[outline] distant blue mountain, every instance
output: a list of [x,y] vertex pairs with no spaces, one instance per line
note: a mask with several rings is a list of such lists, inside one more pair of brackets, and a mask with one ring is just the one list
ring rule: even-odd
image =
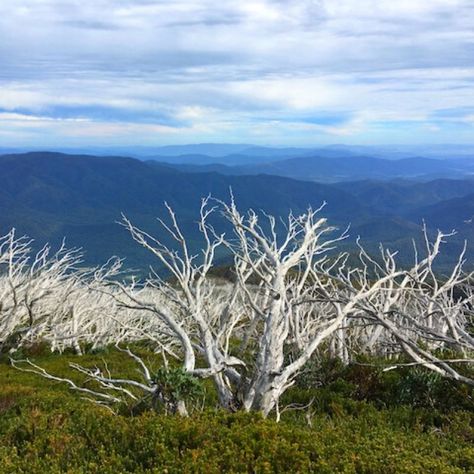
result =
[[[420,238],[420,224],[424,218],[433,231],[438,227],[458,228],[461,232],[447,248],[441,263],[448,264],[454,260],[465,238],[471,239],[474,246],[474,226],[470,222],[474,209],[473,181],[444,179],[424,182],[402,180],[388,181],[370,180],[324,184],[265,174],[251,175],[221,173],[230,167],[211,165],[190,170],[190,165],[171,165],[120,157],[106,157],[40,152],[0,156],[0,175],[2,179],[0,190],[0,233],[6,233],[12,226],[36,239],[39,245],[47,241],[58,242],[66,235],[69,245],[82,246],[87,252],[86,263],[99,263],[114,255],[126,256],[130,266],[143,266],[153,262],[149,255],[137,246],[117,223],[122,211],[139,225],[172,244],[157,224],[156,217],[165,217],[164,200],[176,210],[192,249],[198,251],[201,244],[196,222],[200,199],[210,193],[217,198],[228,199],[231,187],[240,209],[257,208],[278,216],[284,216],[291,210],[296,213],[304,212],[308,206],[319,207],[324,200],[328,202],[322,213],[331,223],[343,227],[351,223],[351,238],[340,247],[354,251],[354,240],[359,234],[369,250],[377,251],[379,242],[400,250],[402,260],[408,261],[412,254],[412,238]],[[417,161],[419,168],[415,168],[410,160],[380,164],[378,160],[358,157],[359,171],[392,174],[422,172],[424,166],[431,165],[431,160],[421,159]],[[304,179],[313,179],[312,168],[296,168],[301,159],[310,167],[320,159],[297,158],[271,164],[266,170],[288,170]],[[327,158],[325,173],[350,173],[351,167],[331,168],[333,158]],[[474,263],[474,252],[470,248],[468,255],[470,263]]]
[[[231,164],[241,164],[282,160],[299,157],[312,156],[341,158],[351,156],[367,156],[387,160],[397,160],[417,156],[438,159],[474,158],[474,145],[391,145],[381,146],[339,145],[296,147],[280,147],[249,144],[203,143],[199,144],[193,144],[158,146],[139,145],[135,146],[115,146],[55,147],[51,151],[73,154],[84,154],[102,156],[114,155],[135,157],[141,159],[154,159],[160,161],[172,161],[176,163],[201,164],[210,164],[209,158],[214,158],[213,163],[230,164],[228,156],[236,156],[252,158],[254,160]],[[38,150],[34,147],[23,146],[15,148],[0,147],[0,153],[21,153]],[[183,162],[183,156],[205,157],[203,162],[200,158]]]
[[454,158],[449,160],[433,159],[422,157],[415,157],[392,160],[381,159],[370,156],[350,155],[341,155],[340,152],[328,151],[285,159],[273,159],[248,157],[240,155],[232,155],[218,159],[214,157],[206,157],[199,155],[187,155],[170,158],[162,157],[155,158],[174,166],[178,170],[190,172],[205,172],[214,171],[228,175],[256,175],[265,174],[281,176],[302,180],[321,182],[331,182],[348,181],[368,179],[391,180],[398,178],[422,180],[426,181],[439,178],[461,178],[474,177],[474,158]]
[[345,225],[356,215],[366,219],[371,212],[344,191],[321,184],[302,182],[274,176],[225,176],[215,173],[184,173],[155,163],[153,167],[136,159],[116,157],[100,157],[43,152],[0,156],[0,173],[3,183],[0,189],[0,232],[4,233],[13,226],[42,242],[49,241],[59,242],[65,235],[71,245],[82,246],[87,249],[89,262],[97,263],[114,254],[128,257],[131,262],[143,262],[150,257],[133,244],[124,230],[116,224],[122,212],[152,232],[159,231],[155,217],[165,217],[165,200],[173,207],[189,234],[191,242],[199,237],[195,223],[201,199],[210,193],[216,198],[229,199],[231,188],[241,209],[256,208],[278,215],[285,215],[291,210],[304,213],[308,206],[319,207],[324,200],[329,201],[325,213],[333,223]]

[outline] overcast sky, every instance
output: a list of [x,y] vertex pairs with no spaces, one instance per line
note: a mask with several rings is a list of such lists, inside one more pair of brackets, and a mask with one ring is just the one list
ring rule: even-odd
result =
[[416,143],[474,143],[474,0],[168,0],[6,0],[0,2],[0,146],[150,145],[201,142],[235,142],[286,145]]

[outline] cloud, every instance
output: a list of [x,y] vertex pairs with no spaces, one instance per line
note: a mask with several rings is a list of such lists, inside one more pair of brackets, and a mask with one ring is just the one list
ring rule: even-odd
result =
[[[208,0],[97,0],[88,3],[75,0],[21,0],[0,3],[0,106],[5,140],[14,145],[17,135],[35,145],[39,135],[31,131],[31,116],[42,117],[43,139],[66,144],[73,140],[99,140],[101,132],[110,141],[139,140],[154,143],[227,140],[296,143],[330,142],[338,137],[349,142],[434,140],[473,141],[464,130],[472,121],[466,108],[474,109],[472,58],[474,54],[474,6],[470,0],[230,0],[221,3]],[[75,118],[81,125],[75,135],[70,128]],[[329,116],[338,118],[333,125],[323,120]]]

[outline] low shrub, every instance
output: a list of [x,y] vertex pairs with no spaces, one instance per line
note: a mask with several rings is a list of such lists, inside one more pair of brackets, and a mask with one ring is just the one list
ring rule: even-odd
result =
[[[209,401],[206,409],[187,418],[163,415],[146,409],[139,414],[114,415],[106,409],[84,400],[61,383],[55,383],[34,375],[18,371],[0,362],[0,474],[27,473],[109,473],[248,472],[389,473],[455,473],[474,472],[474,413],[457,407],[451,411],[441,410],[430,404],[423,397],[415,407],[396,403],[397,396],[412,397],[411,391],[427,383],[430,391],[438,381],[427,381],[416,373],[410,380],[402,371],[395,374],[379,372],[377,378],[364,366],[341,368],[337,376],[335,370],[324,387],[298,386],[287,392],[280,406],[283,412],[281,423],[242,412],[232,414],[214,409]],[[51,371],[66,375],[68,360],[78,360],[74,355],[56,356],[47,354],[36,361]],[[121,374],[133,373],[134,365],[122,354],[111,349],[107,357],[109,367]],[[169,377],[180,377],[178,371],[165,372],[157,368],[156,375],[162,384]],[[101,358],[98,354],[81,357],[81,364],[99,365]],[[283,410],[288,403],[311,406],[304,410]],[[401,392],[395,392],[389,401],[389,388],[410,387]],[[369,387],[377,387],[377,394],[372,400]],[[367,375],[368,370],[369,382],[360,380]],[[142,357],[154,356],[143,351]],[[189,380],[182,385],[187,390]]]
[[[318,359],[310,361],[305,369],[296,380],[296,386],[308,390],[321,388],[334,395],[339,394],[348,399],[371,402],[378,407],[392,407],[400,405],[406,405],[414,407],[435,409],[446,412],[453,410],[472,410],[474,406],[474,388],[464,384],[444,378],[429,370],[415,366],[402,366],[396,369],[384,370],[388,363],[379,359],[363,357],[356,361],[346,366],[337,360],[320,357]],[[459,369],[466,372],[473,369],[466,367]]]

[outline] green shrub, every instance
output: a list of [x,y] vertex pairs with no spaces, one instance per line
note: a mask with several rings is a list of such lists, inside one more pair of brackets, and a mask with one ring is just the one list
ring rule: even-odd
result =
[[[312,401],[310,411],[285,411],[279,424],[255,414],[238,413],[232,414],[208,408],[189,417],[167,416],[146,409],[138,415],[113,415],[107,409],[88,402],[62,384],[49,381],[37,376],[15,370],[4,363],[0,363],[0,474],[12,473],[116,473],[245,472],[268,473],[274,472],[363,473],[451,473],[474,472],[474,413],[455,407],[448,411],[426,406],[426,401],[422,397],[417,407],[395,404],[401,392],[389,392],[401,386],[422,386],[425,382],[416,375],[405,379],[410,370],[384,373],[374,368],[356,365],[332,372],[325,387],[316,388],[298,386],[288,391],[281,403],[281,409],[288,403],[305,405]],[[194,380],[184,379],[178,370],[156,368],[156,382],[169,385],[172,392],[178,378],[181,384],[179,397],[194,394]],[[52,372],[67,375],[67,361],[77,360],[78,356],[56,356],[48,354],[38,358],[37,362]],[[107,356],[109,367],[119,374],[133,374],[135,369],[134,363],[121,353],[111,350]],[[92,366],[101,364],[100,356],[88,355],[81,357],[81,364]],[[372,399],[369,386],[377,389],[377,395]],[[140,356],[153,358],[154,354],[143,351]],[[403,392],[410,399],[410,389]],[[372,377],[371,370],[379,375]]]
[[[327,390],[333,395],[338,394],[349,399],[370,402],[381,408],[396,406],[403,404],[423,408],[435,408],[441,411],[449,411],[454,409],[472,410],[474,406],[474,389],[468,385],[447,379],[427,369],[414,366],[402,366],[396,369],[384,371],[387,362],[379,359],[360,357],[357,361],[345,366],[338,360],[322,357],[318,357],[311,360],[296,380],[296,386],[308,390],[320,389]],[[468,373],[471,369],[465,364],[460,370]],[[406,361],[401,359],[396,362],[402,363]],[[454,357],[453,353],[444,355]]]
[[152,398],[152,405],[155,410],[159,411],[163,410],[166,413],[176,413],[179,401],[197,404],[204,396],[204,389],[199,379],[186,372],[181,368],[174,368],[160,367],[153,376],[153,381],[156,385],[156,391]]

